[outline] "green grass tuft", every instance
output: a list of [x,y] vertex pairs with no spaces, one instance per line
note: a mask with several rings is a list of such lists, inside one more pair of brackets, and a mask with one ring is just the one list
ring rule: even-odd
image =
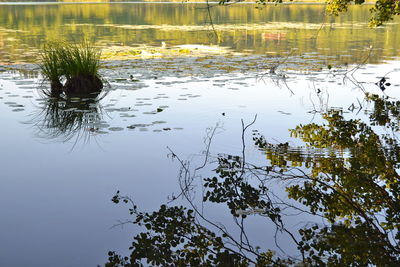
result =
[[59,57],[60,47],[55,42],[54,44],[50,44],[45,46],[40,54],[41,63],[40,66],[41,71],[45,78],[52,82],[55,81],[59,81],[62,75],[63,75],[62,71],[60,67],[60,61]]
[[83,42],[82,44],[66,46],[60,51],[60,59],[61,67],[67,79],[81,75],[94,76],[99,76],[98,71],[100,68],[100,55],[101,53],[87,42]]
[[45,78],[50,81],[58,81],[64,77],[68,80],[74,77],[81,76],[86,76],[99,77],[100,59],[101,52],[96,49],[89,42],[85,41],[80,44],[69,44],[65,42],[56,42],[50,43],[43,48],[41,55],[41,61],[40,68]]

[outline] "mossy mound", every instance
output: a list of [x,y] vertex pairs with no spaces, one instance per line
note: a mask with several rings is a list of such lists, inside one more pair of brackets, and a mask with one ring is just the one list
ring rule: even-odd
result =
[[101,91],[103,87],[103,83],[100,78],[94,75],[79,75],[77,76],[71,77],[71,78],[67,80],[63,88],[64,93],[68,96],[83,95],[95,94],[101,92]]
[[51,91],[52,95],[58,95],[62,93],[63,91],[63,84],[58,80],[60,79],[55,79],[50,82],[51,87]]

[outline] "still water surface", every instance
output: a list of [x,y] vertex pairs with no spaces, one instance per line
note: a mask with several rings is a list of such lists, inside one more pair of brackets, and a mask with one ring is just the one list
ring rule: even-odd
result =
[[[3,266],[91,266],[104,263],[109,249],[125,253],[137,228],[110,228],[119,221],[127,218],[126,209],[112,204],[110,198],[118,190],[132,196],[142,209],[154,210],[173,193],[178,191],[177,180],[178,164],[169,157],[168,147],[183,158],[197,159],[192,155],[201,154],[205,147],[203,140],[209,128],[219,124],[218,134],[214,138],[210,153],[241,153],[241,119],[249,123],[257,113],[257,122],[250,128],[262,133],[272,142],[286,142],[301,145],[299,141],[290,137],[288,129],[300,124],[322,121],[320,113],[331,108],[344,110],[346,118],[366,118],[365,113],[370,108],[364,100],[364,91],[383,94],[375,83],[386,74],[392,85],[384,92],[391,97],[400,98],[399,88],[400,22],[396,20],[379,29],[367,29],[368,7],[351,8],[348,13],[338,18],[323,17],[324,6],[315,5],[269,6],[261,10],[254,9],[254,5],[239,5],[213,8],[213,20],[220,39],[214,37],[203,4],[103,4],[34,4],[0,5],[0,121],[1,125],[0,158],[1,166],[0,209],[2,213],[0,224],[0,259]],[[45,96],[41,78],[36,70],[37,51],[48,41],[63,38],[76,40],[84,36],[95,41],[96,45],[104,49],[104,66],[102,73],[110,84],[97,101],[75,99],[56,101]],[[366,63],[353,75],[363,85],[345,79],[334,70],[350,69],[358,63]],[[248,158],[255,162],[263,162],[266,158],[251,144],[249,131]],[[256,233],[262,227],[254,222],[251,236],[263,247],[266,238]],[[210,207],[209,214],[223,222],[230,216],[221,215],[218,207]],[[281,246],[289,252],[294,249],[282,236]]]

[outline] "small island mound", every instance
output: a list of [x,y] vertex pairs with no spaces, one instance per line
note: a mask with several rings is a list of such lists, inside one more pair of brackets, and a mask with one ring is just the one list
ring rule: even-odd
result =
[[53,42],[46,45],[43,49],[40,55],[41,59],[40,68],[44,78],[50,82],[51,90],[51,94],[55,96],[59,95],[63,93],[67,96],[83,96],[96,95],[100,93],[103,87],[103,83],[99,74],[98,71],[100,67],[100,56],[101,52],[92,46],[89,42],[85,41],[80,44],[70,44],[63,42]]

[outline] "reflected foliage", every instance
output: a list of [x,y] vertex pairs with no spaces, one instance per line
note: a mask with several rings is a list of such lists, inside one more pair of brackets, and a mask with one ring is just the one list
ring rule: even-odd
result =
[[[389,21],[394,19],[393,17],[400,14],[400,5],[399,1],[395,0],[376,0],[374,7],[370,9],[372,16],[370,20],[370,26],[380,26]],[[326,0],[326,11],[330,14],[337,16],[341,13],[348,11],[349,6],[353,4],[360,5],[366,2],[365,0]],[[267,3],[280,3],[285,2],[282,0],[257,0],[256,2],[263,5]],[[218,3],[223,4],[233,2],[228,0],[222,0]]]
[[[105,4],[31,5],[5,5],[0,8],[0,62],[11,64],[19,62],[36,62],[39,49],[46,43],[63,37],[69,41],[80,41],[84,34],[88,39],[96,41],[96,45],[106,48],[123,45],[134,48],[141,44],[160,47],[163,41],[168,47],[185,44],[210,44],[210,28],[205,6],[201,4],[150,4],[146,3],[128,4]],[[255,9],[254,5],[240,5],[216,6],[212,9],[213,24],[220,36],[220,46],[233,48],[237,51],[246,51],[250,50],[263,55],[273,53],[284,56],[289,51],[296,48],[299,54],[313,53],[317,51],[327,62],[323,64],[342,65],[362,62],[365,57],[365,50],[358,48],[372,45],[375,49],[368,61],[372,63],[381,62],[384,57],[398,56],[400,40],[398,24],[385,25],[386,29],[367,29],[366,16],[370,7],[366,6],[349,7],[349,11],[338,17],[324,17],[324,5],[289,5],[267,6],[260,10]],[[325,22],[326,26],[320,30],[321,24]],[[309,65],[311,58],[307,58]],[[317,59],[315,54],[312,59]]]
[[95,135],[100,129],[102,121],[102,109],[98,102],[99,98],[94,96],[85,98],[70,98],[57,95],[58,96],[54,96],[45,97],[39,108],[39,112],[33,115],[33,118],[30,123],[34,124],[37,130],[36,135],[41,138],[48,140],[55,140],[65,142],[75,138],[75,142],[81,139],[84,143],[89,141],[91,137]]
[[[181,206],[168,207],[163,204],[158,211],[152,213],[138,212],[134,207],[130,212],[136,216],[134,223],[140,226],[143,226],[148,230],[134,237],[135,241],[132,244],[132,253],[129,258],[123,258],[112,252],[109,253],[109,263],[105,266],[143,266],[141,262],[145,259],[147,263],[154,266],[247,266],[247,262],[245,258],[225,247],[221,237],[198,223],[195,218],[193,210],[189,210]],[[118,194],[112,200],[117,203],[122,199]]]
[[[177,206],[162,205],[159,211],[151,213],[138,212],[132,200],[117,193],[112,200],[117,203],[121,201],[133,204],[130,213],[136,217],[133,223],[144,227],[142,232],[135,236],[130,257],[123,258],[114,252],[110,252],[108,266],[139,266],[146,261],[154,266],[286,266],[290,265],[303,266],[398,266],[400,262],[400,234],[398,230],[400,223],[400,181],[398,173],[400,149],[396,132],[398,123],[398,108],[400,101],[388,101],[387,97],[367,94],[366,98],[373,107],[369,116],[370,124],[357,119],[346,119],[342,112],[333,109],[322,116],[326,123],[301,125],[289,131],[292,136],[302,140],[308,148],[301,149],[284,144],[273,144],[257,133],[253,137],[255,144],[266,154],[267,162],[265,166],[253,165],[243,160],[244,156],[220,155],[214,177],[204,179],[203,200],[207,203],[216,203],[226,205],[240,229],[240,235],[235,234],[206,218],[193,202],[192,198],[186,197],[192,209]],[[251,215],[268,218],[278,230],[287,234],[297,246],[300,257],[282,256],[269,249],[263,251],[259,248],[255,248],[247,238],[244,222]],[[308,223],[292,230],[286,227],[288,209],[306,213],[313,218],[322,218],[325,223]],[[277,197],[274,192],[282,183],[287,194],[286,200]],[[389,136],[383,129],[394,129]]]
[[[291,180],[292,184],[287,186],[288,197],[296,200],[306,206],[314,214],[321,215],[332,224],[328,227],[301,230],[302,240],[300,249],[313,256],[311,263],[327,262],[331,264],[359,264],[363,265],[372,264],[379,266],[393,266],[399,263],[400,252],[398,227],[400,222],[400,201],[399,188],[400,184],[398,172],[400,151],[397,137],[379,133],[370,126],[359,120],[346,120],[339,111],[331,111],[323,116],[327,123],[323,125],[311,124],[298,126],[290,131],[292,135],[301,139],[310,147],[327,150],[325,156],[304,156],[297,152],[292,153],[287,146],[269,144],[261,137],[255,138],[257,146],[266,151],[267,158],[282,170],[282,179]],[[400,102],[387,102],[385,97],[381,98],[375,95],[371,95],[367,98],[375,105],[370,118],[372,123],[387,127],[391,127],[387,114],[396,114],[394,108]],[[311,171],[300,175],[287,174],[302,166]]]
[[374,109],[369,115],[372,125],[384,126],[386,128],[391,129],[396,132],[400,130],[399,126],[400,114],[400,101],[392,101],[387,97],[380,97],[376,95],[367,95],[367,98],[374,103]]
[[230,211],[233,216],[247,218],[245,214],[239,215],[245,211],[250,209],[253,211],[261,211],[275,222],[277,223],[281,223],[280,207],[275,207],[268,197],[268,188],[262,183],[255,187],[250,184],[242,168],[241,158],[228,155],[227,156],[218,158],[218,166],[215,171],[218,176],[204,179],[204,185],[207,190],[204,197],[204,201],[209,201],[215,203],[226,203]]

